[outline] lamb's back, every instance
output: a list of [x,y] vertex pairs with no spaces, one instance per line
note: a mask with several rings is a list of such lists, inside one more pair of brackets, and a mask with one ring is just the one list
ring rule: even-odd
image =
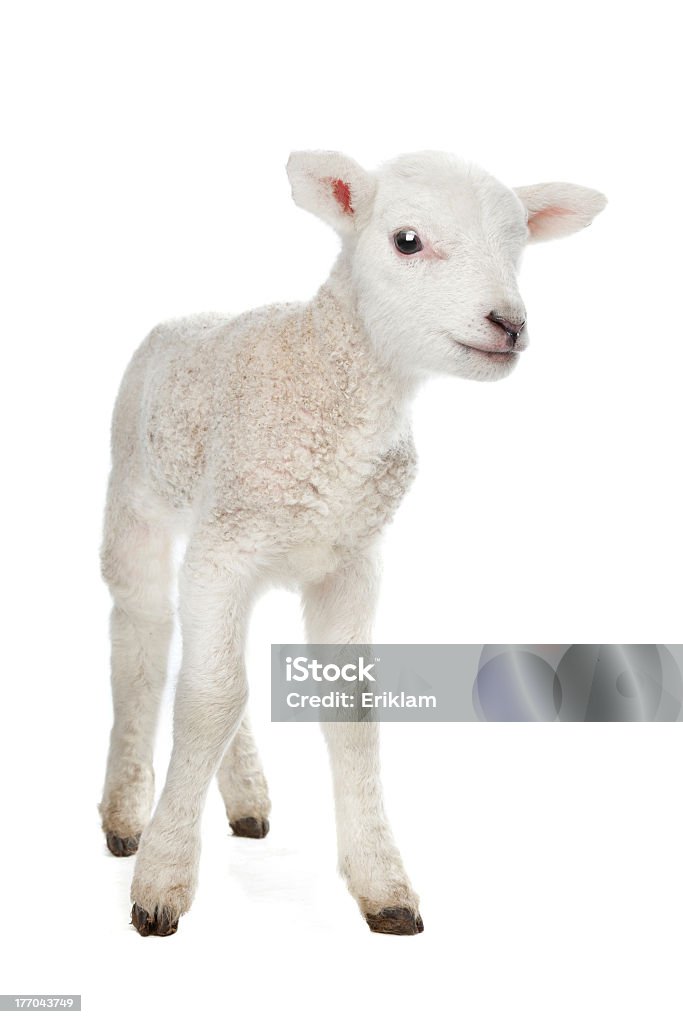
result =
[[277,331],[278,323],[291,317],[294,306],[277,306],[251,311],[236,318],[216,313],[205,313],[163,322],[154,328],[136,351],[124,376],[115,408],[112,431],[112,464],[128,474],[134,486],[148,488],[163,502],[176,510],[193,506],[204,477],[215,434],[220,431],[246,376],[254,357]]

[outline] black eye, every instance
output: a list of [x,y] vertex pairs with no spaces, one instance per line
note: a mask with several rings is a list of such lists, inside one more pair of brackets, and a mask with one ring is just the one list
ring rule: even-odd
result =
[[414,230],[408,229],[397,231],[394,237],[394,243],[397,250],[403,254],[411,255],[421,251],[423,247],[420,238]]

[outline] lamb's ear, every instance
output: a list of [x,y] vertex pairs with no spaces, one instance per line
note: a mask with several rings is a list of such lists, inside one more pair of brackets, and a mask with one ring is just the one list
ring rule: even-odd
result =
[[346,234],[353,232],[369,213],[375,193],[375,181],[373,176],[348,157],[340,153],[327,151],[296,151],[289,156],[287,170],[294,200],[299,206],[317,215],[341,233]]
[[595,190],[575,184],[557,182],[539,184],[517,188],[515,191],[527,210],[528,218],[529,242],[544,241],[568,235],[588,226],[592,221],[605,207],[607,200],[603,194]]

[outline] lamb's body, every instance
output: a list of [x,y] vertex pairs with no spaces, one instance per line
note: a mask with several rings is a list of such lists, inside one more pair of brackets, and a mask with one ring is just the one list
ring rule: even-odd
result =
[[[297,154],[288,167],[296,201],[336,226],[346,243],[330,278],[310,303],[267,307],[233,318],[212,314],[162,324],[141,344],[124,377],[114,416],[111,472],[102,555],[103,572],[112,593],[112,684],[115,714],[101,814],[109,848],[117,856],[134,853],[142,836],[132,889],[135,925],[142,934],[171,934],[191,903],[197,879],[200,821],[208,784],[216,772],[233,832],[258,839],[267,833],[270,807],[267,787],[245,716],[244,636],[254,598],[270,582],[299,587],[310,643],[368,643],[378,586],[376,541],[413,477],[415,460],[407,416],[411,396],[426,372],[441,371],[476,379],[497,379],[508,374],[526,345],[525,313],[515,284],[517,265],[527,237],[549,237],[582,228],[604,204],[603,196],[575,185],[534,186],[514,193],[484,173],[437,153],[402,158],[374,177],[340,154]],[[417,903],[384,815],[378,769],[377,724],[362,722],[324,725],[334,780],[340,868],[371,929],[409,935],[423,930]],[[148,825],[154,794],[152,751],[174,614],[171,602],[174,540],[183,533],[189,539],[179,581],[183,660],[176,697],[173,753],[163,794]]]
[[[112,674],[116,715],[102,813],[110,850],[118,855],[134,852],[153,803],[151,744],[165,672],[172,617],[170,601],[172,544],[179,535],[190,538],[181,584],[185,662],[191,662],[190,620],[199,615],[198,649],[213,644],[224,650],[223,672],[234,675],[228,702],[222,685],[203,695],[207,712],[221,727],[215,740],[196,767],[196,794],[190,802],[185,830],[175,808],[173,845],[146,830],[134,881],[135,921],[142,933],[174,930],[178,915],[189,908],[196,881],[199,815],[206,785],[220,758],[227,736],[243,721],[224,758],[218,777],[233,832],[258,839],[267,833],[270,805],[266,783],[244,713],[246,687],[240,662],[243,630],[253,597],[268,584],[285,584],[303,589],[310,640],[360,642],[368,640],[376,587],[375,541],[413,478],[416,459],[405,409],[410,390],[375,357],[366,332],[335,292],[335,275],[310,303],[267,307],[233,318],[210,314],[160,324],[142,343],[124,376],[113,419],[112,465],[102,558],[103,571],[114,596]],[[358,792],[345,811],[354,827],[367,816],[372,828],[367,849],[350,857],[340,839],[340,864],[370,924],[378,930],[413,932],[420,927],[416,899],[407,882],[382,811],[376,760],[376,726],[361,725],[362,745],[347,728],[340,741],[327,726],[337,786],[358,777]],[[186,687],[181,679],[176,707],[176,748],[179,725],[194,718],[202,673],[194,672]],[[185,763],[182,789],[191,790],[192,774]]]
[[114,417],[113,463],[116,480],[127,481],[128,501],[144,517],[162,515],[182,533],[204,518],[216,522],[225,541],[244,553],[258,552],[265,573],[297,583],[329,571],[349,553],[372,541],[392,515],[414,474],[414,450],[399,386],[378,363],[361,327],[345,312],[329,287],[323,287],[311,303],[264,307],[234,318],[211,314],[163,323],[153,330],[134,357],[124,379]]

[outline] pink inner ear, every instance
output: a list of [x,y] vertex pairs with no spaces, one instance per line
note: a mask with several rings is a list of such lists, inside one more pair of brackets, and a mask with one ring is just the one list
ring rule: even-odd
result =
[[351,214],[354,212],[351,200],[350,186],[341,179],[333,179],[331,182],[332,186],[332,190],[335,198],[341,207],[344,213]]
[[574,211],[558,206],[547,206],[535,212],[529,212],[528,223],[529,229],[533,234],[535,230],[544,226],[546,222],[556,218],[572,215]]

